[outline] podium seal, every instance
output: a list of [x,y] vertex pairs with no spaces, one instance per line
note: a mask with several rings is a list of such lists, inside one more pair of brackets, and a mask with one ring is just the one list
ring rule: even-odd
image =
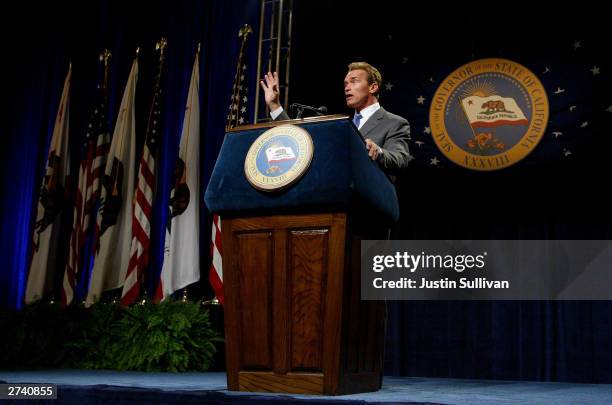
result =
[[544,135],[549,117],[549,104],[546,92],[542,84],[535,74],[525,67],[510,60],[494,58],[477,60],[461,66],[444,79],[434,94],[429,117],[433,139],[440,151],[452,162],[469,169],[483,171],[497,170],[511,166],[526,157],[538,144]]
[[244,169],[245,175],[250,184],[256,189],[267,192],[281,190],[293,185],[303,176],[309,167],[313,156],[314,146],[311,137],[307,131],[298,126],[287,124],[272,128],[263,133],[253,142],[245,158]]

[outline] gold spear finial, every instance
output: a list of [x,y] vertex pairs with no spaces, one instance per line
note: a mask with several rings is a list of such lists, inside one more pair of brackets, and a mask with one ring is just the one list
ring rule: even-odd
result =
[[246,24],[240,29],[239,34],[239,38],[247,37],[245,36],[254,32],[253,31],[250,25],[248,24]]
[[107,65],[112,56],[112,54],[110,50],[105,48],[100,54],[99,60],[104,62],[105,65]]
[[160,57],[162,57],[167,46],[167,41],[165,37],[161,37],[159,41],[156,44],[155,49],[160,51]]

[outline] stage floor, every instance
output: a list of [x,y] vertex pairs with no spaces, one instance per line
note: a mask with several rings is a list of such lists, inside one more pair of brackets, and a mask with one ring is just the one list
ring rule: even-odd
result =
[[590,384],[452,379],[403,377],[384,377],[383,387],[379,392],[331,397],[302,395],[258,393],[239,393],[226,391],[226,373],[154,373],[80,370],[47,370],[42,371],[22,371],[16,372],[0,371],[0,381],[14,383],[50,383],[59,385],[59,399],[66,403],[93,402],[122,402],[129,403],[150,402],[171,403],[177,400],[184,403],[265,403],[306,402],[331,402],[343,404],[353,403],[387,403],[488,404],[515,404],[519,403],[540,404],[612,404],[612,384]]

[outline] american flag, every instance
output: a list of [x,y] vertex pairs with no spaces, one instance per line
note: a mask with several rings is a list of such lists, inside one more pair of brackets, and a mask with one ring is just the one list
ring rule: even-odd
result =
[[248,124],[247,113],[247,105],[248,101],[247,88],[248,88],[246,79],[247,71],[247,65],[242,62],[242,58],[240,58],[234,81],[232,96],[227,118],[226,131],[237,126]]
[[134,202],[134,207],[132,221],[132,235],[130,251],[130,258],[122,293],[121,304],[126,305],[132,304],[140,296],[140,284],[149,260],[151,224],[153,213],[153,195],[155,187],[155,171],[157,151],[161,133],[161,82],[164,58],[164,52],[166,45],[166,40],[162,38],[157,44],[157,48],[160,52],[160,60],[158,72],[156,77],[153,98],[148,121],[146,138],[140,163],[137,186]]
[[[227,118],[226,131],[237,126],[247,124],[246,116],[248,99],[247,94],[246,76],[247,66],[242,61],[240,56],[234,81],[233,90],[228,114]],[[223,304],[224,300],[222,264],[221,221],[220,216],[214,213],[211,232],[211,253],[212,261],[209,276],[209,281],[215,293],[217,299]]]
[[77,275],[85,266],[88,258],[83,257],[86,240],[93,227],[92,218],[95,218],[95,212],[100,194],[100,181],[101,173],[105,167],[110,145],[110,132],[108,124],[107,108],[108,63],[111,56],[110,51],[106,50],[100,55],[100,61],[103,65],[104,73],[102,83],[97,86],[97,90],[95,106],[91,114],[83,146],[84,154],[79,167],[78,187],[76,191],[73,224],[70,240],[68,257],[63,278],[61,300],[62,305],[68,305],[73,301]]
[[213,216],[211,243],[211,251],[212,261],[209,276],[209,281],[215,293],[216,297],[222,305],[224,302],[223,278],[222,267],[222,258],[221,221],[219,215],[215,214]]
[[[239,36],[241,43],[232,92],[226,126],[226,131],[238,126],[248,124],[247,113],[248,98],[247,93],[248,88],[247,73],[247,66],[245,62],[245,50],[249,34],[253,32],[249,25],[245,25],[240,29]],[[223,304],[224,300],[222,263],[222,248],[221,219],[218,214],[214,214],[213,219],[211,237],[211,251],[212,261],[209,276],[209,281],[215,293],[217,299]]]

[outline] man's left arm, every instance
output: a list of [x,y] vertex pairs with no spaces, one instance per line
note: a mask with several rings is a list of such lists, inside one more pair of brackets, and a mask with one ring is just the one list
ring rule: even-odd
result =
[[410,127],[407,120],[402,119],[395,122],[386,137],[383,145],[379,145],[382,150],[382,154],[379,152],[377,161],[383,170],[388,173],[396,173],[401,171],[407,167],[409,162],[413,159],[409,152]]

